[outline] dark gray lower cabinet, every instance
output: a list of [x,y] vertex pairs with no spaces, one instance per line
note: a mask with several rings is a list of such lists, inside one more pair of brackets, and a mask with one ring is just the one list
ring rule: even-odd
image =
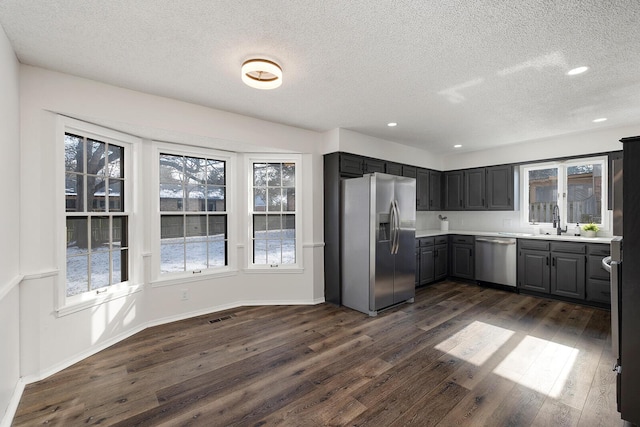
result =
[[550,255],[548,251],[535,250],[529,249],[520,249],[518,263],[518,288],[539,292],[550,293],[550,263],[549,261]]
[[474,244],[474,236],[458,235],[451,235],[450,238],[451,255],[450,270],[450,276],[472,280],[475,278]]
[[556,252],[551,251],[551,256],[552,264],[551,273],[550,290],[551,294],[566,297],[580,299],[584,299],[585,295],[585,279],[586,257],[584,254],[576,254]]
[[602,258],[610,255],[610,246],[606,244],[593,244],[588,246],[586,290],[586,300],[592,302],[606,304],[611,304],[611,296],[610,275],[602,266]]
[[448,236],[437,236],[435,237],[420,238],[416,240],[416,264],[417,268],[416,275],[416,286],[426,285],[435,281],[446,278],[448,273]]
[[[588,290],[592,279],[587,280],[587,275],[590,268],[594,268],[592,262],[588,262],[587,251],[587,245],[575,242],[564,242],[518,239],[518,289],[525,291],[530,291],[579,300],[584,300],[603,303],[608,303],[604,299],[596,294],[598,286],[598,282],[593,282],[594,294],[590,294]],[[604,275],[600,275],[593,280],[598,280]],[[603,257],[598,257],[599,263]]]

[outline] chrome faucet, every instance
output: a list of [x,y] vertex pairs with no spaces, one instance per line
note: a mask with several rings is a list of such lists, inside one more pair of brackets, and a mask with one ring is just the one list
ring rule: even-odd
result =
[[567,231],[567,227],[566,226],[563,230],[561,227],[560,218],[559,206],[556,204],[553,209],[552,213],[553,217],[552,222],[553,220],[553,227],[556,228],[557,234],[557,235],[561,235],[562,233]]

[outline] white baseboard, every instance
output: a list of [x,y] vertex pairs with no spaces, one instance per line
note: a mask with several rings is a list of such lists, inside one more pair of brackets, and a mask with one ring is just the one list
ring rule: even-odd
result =
[[22,379],[19,379],[15,387],[14,392],[10,400],[7,408],[4,415],[0,421],[0,427],[10,427],[16,412],[23,392],[26,384]]

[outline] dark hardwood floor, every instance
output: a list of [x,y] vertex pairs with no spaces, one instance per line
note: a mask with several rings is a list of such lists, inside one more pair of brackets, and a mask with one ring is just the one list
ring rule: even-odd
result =
[[610,348],[610,313],[604,310],[447,281],[417,290],[415,303],[401,305],[372,318],[346,308],[329,305],[244,307],[150,328],[25,389],[14,420],[14,426],[55,425],[62,426],[113,425],[119,426],[334,425],[403,426],[623,426],[615,407],[615,377],[611,371],[614,360]]

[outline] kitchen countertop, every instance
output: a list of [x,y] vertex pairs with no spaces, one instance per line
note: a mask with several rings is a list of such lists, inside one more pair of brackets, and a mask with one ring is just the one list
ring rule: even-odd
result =
[[559,236],[555,234],[536,234],[520,232],[500,232],[482,231],[460,230],[452,230],[444,231],[437,229],[428,229],[426,230],[416,230],[416,238],[437,236],[454,234],[461,235],[486,236],[495,237],[508,237],[525,239],[548,240],[569,241],[587,243],[600,243],[609,244],[613,238],[613,236],[603,237],[593,237],[593,238],[563,234]]

